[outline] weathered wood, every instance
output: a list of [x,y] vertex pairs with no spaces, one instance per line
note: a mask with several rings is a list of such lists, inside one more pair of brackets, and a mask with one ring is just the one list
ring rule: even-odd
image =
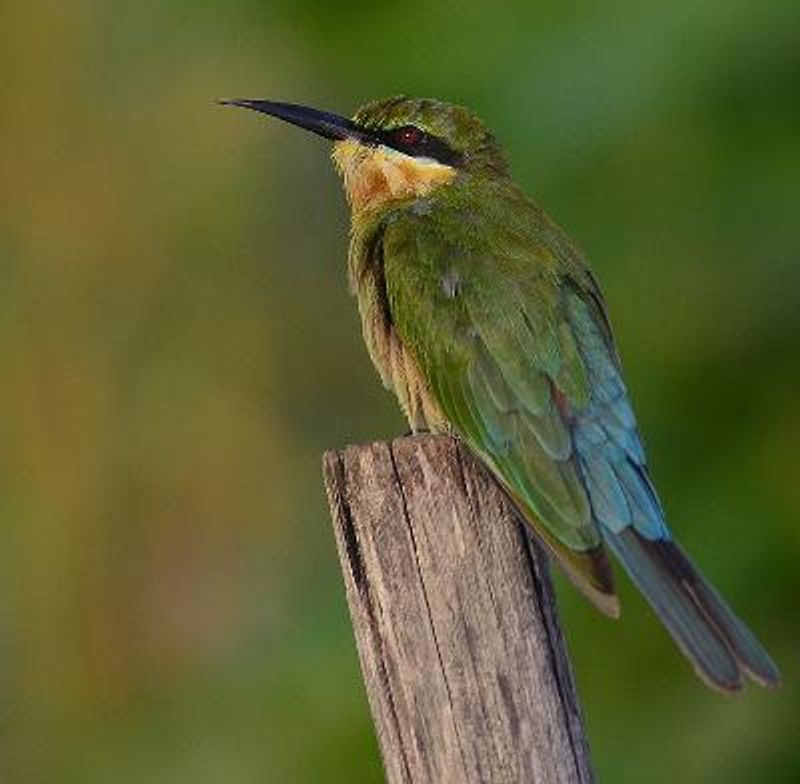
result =
[[418,436],[326,453],[324,473],[359,655],[388,782],[422,784],[520,782],[584,784],[593,780],[578,702],[558,620],[544,552],[530,540],[502,491],[460,443],[447,437]]

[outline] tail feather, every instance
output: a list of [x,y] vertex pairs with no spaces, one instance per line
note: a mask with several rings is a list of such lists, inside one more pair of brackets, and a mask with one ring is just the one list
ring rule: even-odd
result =
[[664,549],[666,558],[671,559],[672,565],[710,621],[721,633],[740,666],[756,682],[765,686],[777,686],[780,682],[780,672],[765,649],[745,624],[739,619],[714,587],[700,573],[685,553],[673,542]]
[[675,543],[667,540],[650,541],[631,528],[627,528],[617,533],[605,530],[606,543],[625,566],[631,578],[659,616],[669,632],[704,681],[712,687],[727,692],[737,691],[742,685],[742,675],[746,674],[762,685],[777,686],[780,681],[780,674],[764,648]]

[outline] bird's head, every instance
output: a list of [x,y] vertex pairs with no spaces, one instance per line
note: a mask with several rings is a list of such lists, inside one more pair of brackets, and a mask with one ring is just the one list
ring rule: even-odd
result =
[[440,187],[475,176],[506,176],[506,162],[493,136],[479,119],[466,108],[430,99],[413,99],[400,96],[369,103],[359,109],[352,119],[298,105],[261,100],[231,100],[223,103],[251,109],[273,116],[334,141],[333,160],[343,178],[345,191],[354,211],[360,213],[428,196]]

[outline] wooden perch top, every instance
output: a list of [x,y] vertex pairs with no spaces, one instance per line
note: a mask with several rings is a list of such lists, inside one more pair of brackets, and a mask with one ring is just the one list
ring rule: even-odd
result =
[[545,554],[528,537],[507,499],[483,467],[454,438],[418,436],[326,453],[324,474],[361,664],[388,781],[438,784],[491,782],[584,783],[593,781],[579,707],[560,629]]

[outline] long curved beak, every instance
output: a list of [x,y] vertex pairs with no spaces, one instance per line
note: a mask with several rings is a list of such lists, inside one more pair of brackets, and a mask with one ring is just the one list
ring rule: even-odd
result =
[[246,108],[272,116],[331,140],[355,139],[366,144],[375,144],[379,141],[374,134],[345,117],[304,106],[294,104],[264,100],[240,99],[220,100],[219,104]]

